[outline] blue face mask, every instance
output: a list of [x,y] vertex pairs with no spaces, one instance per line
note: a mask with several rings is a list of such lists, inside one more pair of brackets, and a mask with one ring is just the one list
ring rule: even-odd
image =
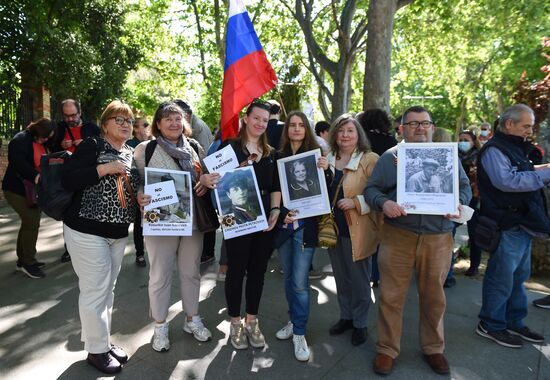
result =
[[463,152],[464,153],[468,152],[471,148],[472,147],[472,143],[467,141],[460,141],[459,143],[458,141],[458,146],[459,150]]
[[486,137],[489,135],[489,131],[487,130],[481,130],[480,133],[481,136]]

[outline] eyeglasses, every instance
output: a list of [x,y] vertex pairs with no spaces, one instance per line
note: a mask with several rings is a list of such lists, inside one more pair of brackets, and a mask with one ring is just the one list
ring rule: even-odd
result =
[[128,123],[128,125],[133,126],[135,122],[135,120],[133,119],[125,119],[125,118],[121,116],[117,116],[115,117],[111,117],[107,119],[114,119],[116,124],[120,126],[124,126],[124,122]]
[[63,118],[66,119],[73,118],[71,119],[77,118],[79,114],[77,113],[73,113],[75,114],[68,114],[70,115],[64,114],[63,113]]
[[419,121],[414,121],[406,123],[403,123],[403,125],[410,127],[414,129],[418,128],[420,126],[424,128],[428,128],[433,125],[433,123],[432,121],[424,120],[426,121],[417,122]]

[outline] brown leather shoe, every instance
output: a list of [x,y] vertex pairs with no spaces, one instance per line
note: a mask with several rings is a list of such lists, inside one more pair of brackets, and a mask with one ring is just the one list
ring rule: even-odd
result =
[[386,375],[390,374],[393,368],[393,363],[394,359],[387,355],[382,353],[377,353],[377,354],[374,360],[373,365],[374,372],[380,375]]
[[444,356],[443,354],[439,353],[437,354],[427,355],[423,355],[428,363],[434,372],[438,373],[439,374],[445,375],[450,373],[450,370],[448,362]]

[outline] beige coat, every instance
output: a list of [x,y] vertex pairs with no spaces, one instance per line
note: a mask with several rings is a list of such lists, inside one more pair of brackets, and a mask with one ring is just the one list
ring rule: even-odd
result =
[[[348,211],[351,222],[349,229],[352,246],[352,252],[353,260],[357,261],[368,257],[375,253],[379,240],[379,231],[383,221],[382,214],[371,209],[364,199],[363,192],[370,176],[379,157],[376,153],[370,152],[367,153],[355,152],[344,169],[345,178],[343,184],[344,197],[352,199],[355,204],[355,208]],[[334,174],[335,162],[335,154],[332,152],[327,156],[330,168]]]

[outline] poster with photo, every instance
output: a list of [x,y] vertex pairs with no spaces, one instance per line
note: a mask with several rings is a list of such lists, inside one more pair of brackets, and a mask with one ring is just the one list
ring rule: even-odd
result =
[[[145,167],[145,185],[144,192],[152,197],[150,206],[144,211],[143,218],[143,236],[192,236],[192,230],[193,211],[192,204],[192,189],[190,173],[182,171]],[[172,188],[175,188],[176,198],[170,198]],[[167,204],[167,201],[172,199],[175,201]],[[155,204],[165,204],[161,206],[155,206]],[[169,183],[172,182],[173,186]]]
[[296,218],[299,219],[326,214],[330,213],[330,203],[323,169],[317,167],[317,162],[321,155],[320,149],[313,150],[277,160],[277,162],[283,201],[283,205],[296,213]]
[[459,171],[458,148],[456,143],[402,143],[398,145],[397,188],[397,202],[410,214],[422,214],[435,215],[458,214],[459,198],[459,186],[458,179]]
[[220,173],[221,177],[215,190],[215,195],[218,208],[221,218],[221,224],[225,240],[264,230],[268,227],[267,220],[263,206],[254,170],[252,167],[244,167]]

